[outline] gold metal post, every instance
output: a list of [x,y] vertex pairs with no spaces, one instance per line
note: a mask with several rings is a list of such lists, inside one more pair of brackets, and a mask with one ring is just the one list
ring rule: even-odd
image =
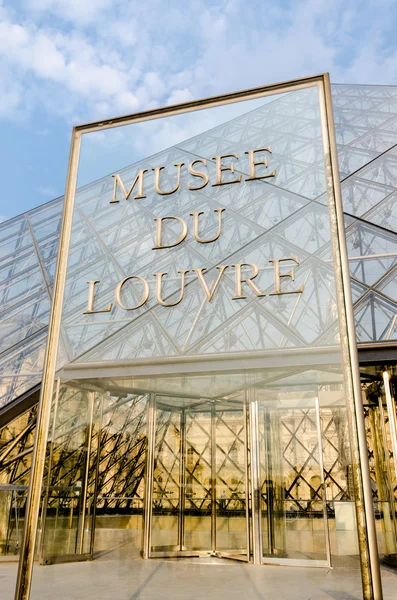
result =
[[347,417],[351,438],[351,453],[352,463],[361,569],[364,600],[379,600],[383,598],[372,495],[366,439],[358,357],[347,248],[346,244],[337,152],[333,118],[332,99],[329,75],[324,73],[323,86],[319,86],[320,96],[320,107],[326,109],[322,116],[325,162],[328,191],[335,270],[336,274],[335,280],[338,302],[340,334],[346,387],[346,401]]
[[74,201],[77,176],[81,135],[73,130],[63,217],[53,299],[49,327],[41,392],[40,397],[35,440],[31,466],[31,473],[26,507],[24,531],[20,555],[15,596],[15,600],[28,600],[30,596],[31,583],[35,550],[37,527],[39,517],[42,487],[52,400],[56,368],[56,364],[66,277],[73,213]]

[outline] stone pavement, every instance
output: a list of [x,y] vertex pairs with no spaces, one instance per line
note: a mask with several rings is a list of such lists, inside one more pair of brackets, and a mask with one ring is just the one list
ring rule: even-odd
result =
[[[350,566],[335,569],[298,567],[258,566],[218,559],[153,560],[147,561],[131,556],[131,552],[120,549],[116,552],[110,552],[91,562],[35,567],[31,600],[191,600],[360,600],[362,596],[359,570]],[[13,600],[17,564],[9,562],[0,564],[0,600]],[[382,567],[384,600],[397,600],[397,570]]]

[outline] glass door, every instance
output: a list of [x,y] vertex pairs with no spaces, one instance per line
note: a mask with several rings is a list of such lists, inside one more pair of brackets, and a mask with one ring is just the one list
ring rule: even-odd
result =
[[259,412],[260,453],[261,457],[260,466],[260,477],[262,524],[262,548],[264,556],[277,557],[286,557],[286,516],[285,493],[283,473],[282,430],[280,415],[276,409],[263,405]]
[[61,386],[57,393],[53,416],[52,431],[50,435],[48,467],[42,513],[42,525],[40,549],[40,563],[47,564],[92,559],[94,538],[95,503],[97,480],[97,469],[99,456],[98,443],[100,431],[101,395],[94,392],[68,386]]
[[300,392],[271,392],[258,397],[258,420],[259,434],[262,547],[263,562],[329,565],[329,548],[319,408],[317,399],[314,393]]
[[183,541],[181,536],[182,506],[181,492],[182,488],[182,434],[181,430],[182,420],[182,412],[169,404],[167,406],[167,398],[155,397],[154,447],[152,469],[152,482],[151,486],[152,496],[150,504],[151,516],[151,556],[174,553],[183,550]]
[[207,552],[215,549],[215,545],[213,533],[213,515],[215,511],[215,501],[213,481],[212,446],[213,411],[208,402],[201,402],[197,405],[184,409],[185,438],[182,455],[184,462],[184,473],[182,481],[183,496],[183,508],[181,528],[181,537],[185,549],[191,551]]
[[245,403],[236,401],[220,402],[214,408],[214,455],[216,488],[215,489],[215,503],[216,513],[214,522],[215,528],[215,548],[218,556],[248,561],[250,557],[249,542],[249,510],[247,493],[248,485],[248,447]]
[[149,451],[146,478],[146,486],[148,518],[145,528],[149,541],[148,557],[171,556],[219,556],[245,560],[249,560],[248,539],[248,507],[246,494],[247,484],[247,435],[245,406],[239,402],[213,401],[206,399],[190,400],[156,395],[152,400],[153,419],[152,440],[152,459]]

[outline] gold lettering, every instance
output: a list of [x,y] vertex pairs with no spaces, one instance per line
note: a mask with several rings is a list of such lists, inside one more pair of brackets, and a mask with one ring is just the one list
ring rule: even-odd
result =
[[198,280],[199,280],[201,285],[205,292],[207,298],[210,303],[216,290],[219,284],[221,279],[224,272],[227,268],[227,265],[220,265],[215,267],[220,271],[211,291],[209,288],[204,278],[203,273],[207,270],[205,267],[193,269],[194,272],[196,272]]
[[281,291],[281,278],[285,277],[289,277],[293,282],[295,279],[294,267],[291,270],[285,273],[280,273],[280,263],[284,261],[292,261],[299,265],[300,263],[296,257],[289,257],[285,258],[269,260],[270,263],[273,263],[274,267],[274,291],[269,295],[276,295],[296,293],[302,293],[304,289],[305,285],[303,283],[300,288],[296,290],[286,291]]
[[[170,248],[178,245],[183,242],[187,235],[188,231],[187,226],[184,220],[177,216],[166,216],[153,219],[157,222],[156,231],[156,245],[151,249],[159,249]],[[177,241],[171,244],[165,245],[162,244],[162,222],[167,219],[173,219],[177,221],[181,224],[182,228],[182,232],[180,236]]]
[[186,274],[190,270],[177,270],[181,275],[181,290],[179,298],[175,302],[171,303],[166,303],[162,298],[162,279],[163,275],[167,275],[167,272],[156,273],[152,274],[156,277],[156,299],[158,303],[162,306],[167,307],[171,307],[176,305],[180,303],[184,297],[185,279]]
[[[148,300],[150,291],[149,286],[146,280],[139,276],[135,275],[131,276],[128,276],[125,278],[117,285],[115,294],[116,298],[116,301],[121,308],[125,310],[135,310],[141,307]],[[121,293],[122,289],[126,282],[133,279],[137,279],[142,283],[143,287],[143,293],[141,301],[137,305],[132,307],[128,307],[124,305],[121,299]]]
[[188,171],[189,173],[195,177],[199,177],[203,179],[204,183],[202,184],[198,187],[192,187],[189,183],[188,185],[188,189],[192,191],[197,191],[202,189],[207,185],[209,181],[209,177],[208,174],[194,169],[192,167],[198,163],[202,163],[205,167],[207,164],[207,160],[205,159],[197,159],[189,164]]
[[259,165],[264,165],[267,169],[268,163],[267,157],[264,157],[262,161],[258,162],[255,161],[255,153],[260,152],[267,152],[271,153],[271,149],[268,147],[264,147],[266,148],[261,148],[253,150],[246,151],[245,154],[247,154],[249,158],[249,164],[250,174],[246,181],[255,180],[266,178],[274,177],[276,174],[276,168],[270,174],[266,174],[258,177],[255,173],[255,167]]
[[113,305],[111,302],[105,309],[95,310],[94,307],[94,301],[95,285],[101,281],[97,280],[93,280],[87,282],[89,286],[87,310],[82,313],[85,314],[89,314],[109,312],[111,311]]
[[[243,263],[239,264],[234,264],[236,277],[235,284],[236,295],[231,298],[234,299],[243,299],[247,297],[242,293],[242,284],[244,283],[248,284],[258,297],[262,297],[266,295],[261,292],[252,280],[257,277],[259,271],[258,267],[254,264],[250,263]],[[244,265],[252,268],[253,274],[251,277],[242,277],[242,268]]]
[[199,232],[199,215],[204,214],[203,211],[193,212],[189,214],[193,217],[194,231],[193,235],[195,240],[200,243],[210,243],[216,241],[220,236],[222,228],[222,213],[226,208],[218,208],[213,211],[218,214],[218,230],[215,236],[209,239],[204,239],[200,237]]
[[135,197],[135,199],[147,198],[143,193],[144,175],[147,171],[146,169],[141,169],[138,173],[133,182],[127,194],[127,192],[123,182],[120,175],[116,174],[112,175],[114,179],[113,197],[110,203],[120,202],[117,198],[117,187],[119,186],[124,195],[124,196],[127,201],[130,195],[131,195],[132,191],[137,183],[138,181],[138,193]]
[[170,195],[177,191],[180,185],[181,175],[181,168],[184,164],[183,162],[173,165],[178,168],[178,177],[177,184],[173,190],[167,191],[162,191],[160,188],[160,172],[166,167],[164,166],[157,167],[152,169],[154,172],[154,188],[156,192],[160,195]]
[[238,160],[238,155],[234,153],[220,156],[217,156],[212,159],[216,161],[216,182],[213,187],[217,186],[230,184],[237,183],[241,181],[242,177],[240,174],[237,179],[230,181],[222,181],[222,173],[226,171],[231,171],[229,172],[234,173],[234,163],[231,163],[230,166],[226,166],[222,165],[222,159],[227,158],[235,158]]

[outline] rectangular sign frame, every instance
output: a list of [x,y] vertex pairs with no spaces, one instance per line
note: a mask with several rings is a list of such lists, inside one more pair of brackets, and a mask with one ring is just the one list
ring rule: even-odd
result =
[[61,328],[61,322],[79,162],[82,138],[84,134],[135,123],[246,100],[317,86],[318,89],[329,209],[330,215],[341,341],[346,387],[346,406],[349,425],[352,438],[351,445],[363,592],[364,600],[382,600],[382,592],[370,479],[362,403],[359,367],[344,224],[329,73],[312,76],[199,100],[77,126],[73,128],[58,258],[45,358],[37,425],[25,519],[24,535],[20,555],[15,600],[26,600],[30,597],[35,545],[40,508],[41,493],[51,409],[55,381],[58,344]]

